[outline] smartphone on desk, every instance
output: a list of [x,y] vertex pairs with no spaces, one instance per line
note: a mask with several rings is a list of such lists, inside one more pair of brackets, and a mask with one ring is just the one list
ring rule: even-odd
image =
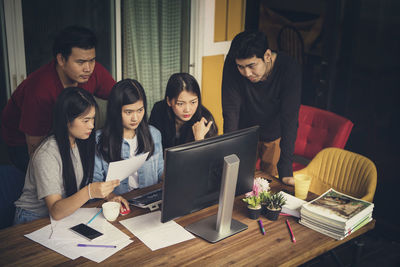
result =
[[79,224],[70,228],[72,231],[89,240],[92,240],[104,234],[90,227],[85,224],[81,223],[82,224]]

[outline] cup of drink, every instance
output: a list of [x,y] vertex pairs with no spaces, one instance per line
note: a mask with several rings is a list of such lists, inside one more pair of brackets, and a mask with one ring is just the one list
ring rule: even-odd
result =
[[106,219],[111,222],[115,221],[117,219],[120,212],[120,208],[121,204],[118,202],[110,202],[112,201],[102,204],[103,214]]
[[299,198],[300,199],[305,200],[307,197],[311,181],[311,177],[307,175],[303,174],[298,174],[294,176],[295,188],[295,197]]

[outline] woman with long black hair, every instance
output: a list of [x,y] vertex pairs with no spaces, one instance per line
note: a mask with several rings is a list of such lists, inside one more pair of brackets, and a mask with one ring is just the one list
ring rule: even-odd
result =
[[195,78],[191,75],[187,73],[177,73],[172,75],[169,79],[166,87],[165,98],[154,105],[149,121],[150,124],[155,126],[162,133],[162,141],[164,149],[189,142],[214,136],[218,134],[218,130],[213,117],[209,110],[202,105],[201,100],[200,88]]
[[[95,148],[94,122],[97,105],[92,95],[83,89],[75,87],[71,87],[63,90],[57,99],[53,115],[53,126],[50,135],[44,139],[31,158],[26,175],[24,188],[21,197],[15,202],[16,208],[14,224],[30,221],[50,215],[53,219],[58,220],[71,214],[92,198],[103,198],[108,196],[119,183],[118,181],[92,183]],[[115,201],[121,201],[121,198],[116,198]]]
[[160,132],[155,128],[148,125],[147,118],[147,105],[146,96],[143,87],[138,81],[131,79],[124,79],[114,85],[108,99],[107,110],[107,117],[103,129],[97,132],[97,151],[95,159],[94,181],[104,181],[108,171],[109,163],[112,162],[130,158],[141,154],[149,152],[145,163],[141,166],[137,172],[122,180],[120,185],[116,187],[113,193],[119,195],[138,188],[141,188],[155,184],[161,181],[164,166]]

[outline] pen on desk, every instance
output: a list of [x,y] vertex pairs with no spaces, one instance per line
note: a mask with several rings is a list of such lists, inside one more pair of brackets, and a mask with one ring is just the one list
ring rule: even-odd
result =
[[293,244],[294,243],[296,243],[296,240],[291,227],[289,222],[287,218],[286,220],[286,223],[289,229]]
[[259,220],[258,221],[260,228],[261,231],[264,236],[265,234],[265,230],[261,219]]
[[102,208],[101,208],[98,213],[97,213],[91,218],[87,224],[91,223],[102,211]]
[[94,247],[109,248],[115,248],[118,246],[112,245],[104,245],[88,244],[77,244],[78,247]]

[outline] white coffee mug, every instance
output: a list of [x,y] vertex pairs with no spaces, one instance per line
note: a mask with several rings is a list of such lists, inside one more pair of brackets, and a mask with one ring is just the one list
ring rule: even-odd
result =
[[103,204],[102,203],[103,214],[106,219],[111,222],[115,221],[117,219],[120,212],[120,208],[121,204],[118,202],[107,202]]

